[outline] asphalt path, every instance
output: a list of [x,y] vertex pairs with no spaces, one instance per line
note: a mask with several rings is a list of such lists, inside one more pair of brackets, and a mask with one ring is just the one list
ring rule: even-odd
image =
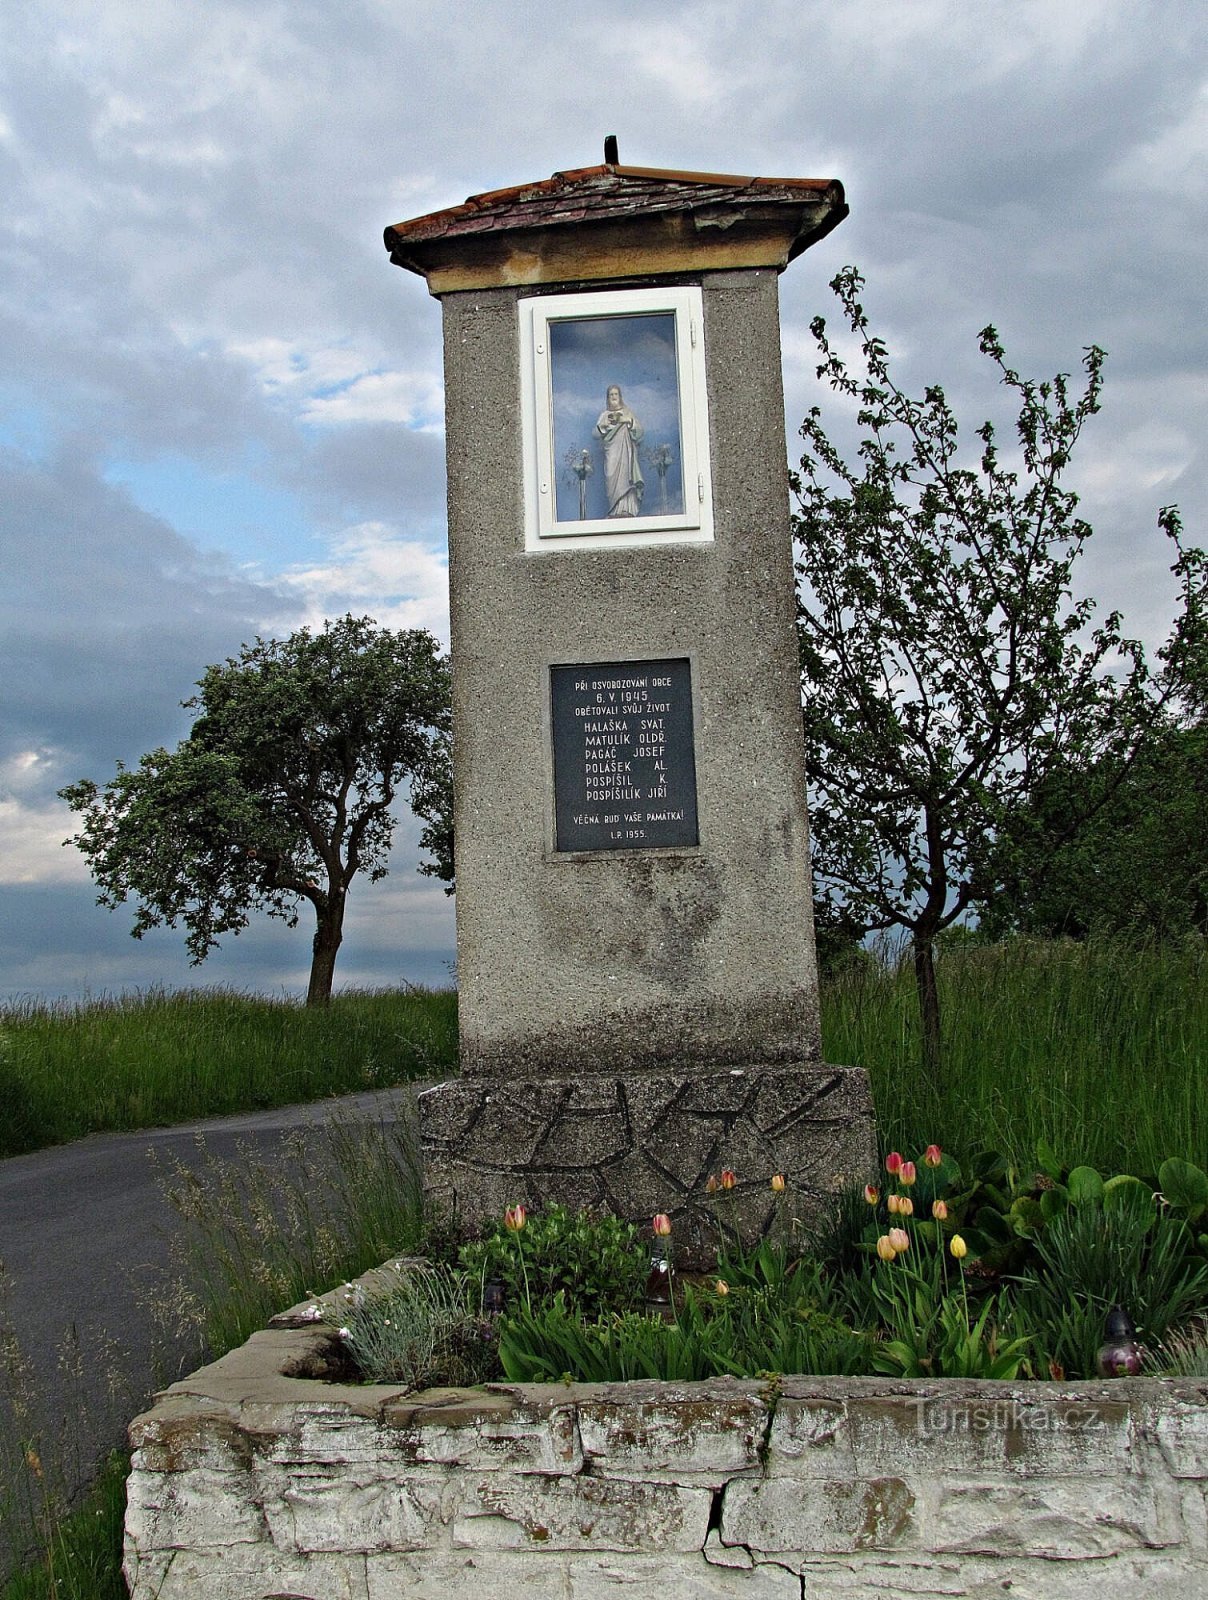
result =
[[28,1369],[14,1374],[11,1359],[0,1372],[0,1396],[29,1417],[24,1435],[42,1437],[73,1492],[89,1480],[96,1460],[124,1438],[125,1425],[152,1394],[196,1363],[201,1351],[184,1340],[166,1345],[147,1306],[172,1273],[171,1241],[180,1223],[163,1195],[159,1173],[178,1162],[197,1169],[204,1158],[197,1136],[210,1156],[239,1161],[247,1149],[269,1164],[287,1134],[322,1143],[326,1125],[334,1116],[371,1119],[389,1125],[409,1116],[414,1085],[309,1104],[133,1133],[105,1134],[0,1161],[0,1256],[6,1280],[0,1327],[11,1331]]

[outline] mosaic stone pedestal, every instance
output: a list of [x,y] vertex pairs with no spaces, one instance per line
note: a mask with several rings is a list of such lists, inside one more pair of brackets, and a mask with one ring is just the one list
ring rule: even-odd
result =
[[[640,1224],[661,1210],[672,1217],[678,1253],[704,1247],[715,1238],[718,1220],[753,1239],[775,1224],[778,1208],[808,1224],[836,1194],[873,1176],[876,1164],[875,1121],[867,1077],[863,1070],[804,1063],[679,1075],[670,1073],[515,1079],[468,1078],[435,1086],[418,1096],[426,1182],[431,1198],[469,1231],[518,1202],[537,1209],[551,1204],[607,1209]],[[728,1193],[706,1194],[707,1179],[725,1167],[735,1171],[738,1182]],[[787,1177],[784,1198],[773,1195],[768,1180],[778,1171]]]

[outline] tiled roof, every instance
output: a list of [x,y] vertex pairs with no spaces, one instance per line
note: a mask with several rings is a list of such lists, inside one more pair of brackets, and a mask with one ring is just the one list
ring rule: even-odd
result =
[[663,212],[681,212],[779,203],[830,207],[841,215],[846,213],[842,184],[832,179],[779,179],[675,171],[608,164],[555,173],[550,179],[471,196],[463,204],[391,226],[385,230],[385,246],[391,251],[427,241],[554,226],[577,222],[607,221]]

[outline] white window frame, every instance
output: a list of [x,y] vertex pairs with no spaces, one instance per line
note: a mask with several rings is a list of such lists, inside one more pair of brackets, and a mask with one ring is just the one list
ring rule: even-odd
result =
[[[695,286],[587,292],[520,300],[521,384],[525,498],[525,549],[530,552],[557,549],[607,549],[658,544],[712,542],[713,526],[702,294]],[[554,452],[549,325],[554,322],[660,313],[674,314],[684,510],[675,514],[564,522],[556,521],[556,476],[562,465]]]

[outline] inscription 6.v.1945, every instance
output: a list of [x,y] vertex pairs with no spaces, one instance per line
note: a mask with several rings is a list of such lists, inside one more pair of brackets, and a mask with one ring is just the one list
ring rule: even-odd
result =
[[693,734],[690,662],[686,659],[551,666],[556,849],[561,852],[693,846],[699,843]]

